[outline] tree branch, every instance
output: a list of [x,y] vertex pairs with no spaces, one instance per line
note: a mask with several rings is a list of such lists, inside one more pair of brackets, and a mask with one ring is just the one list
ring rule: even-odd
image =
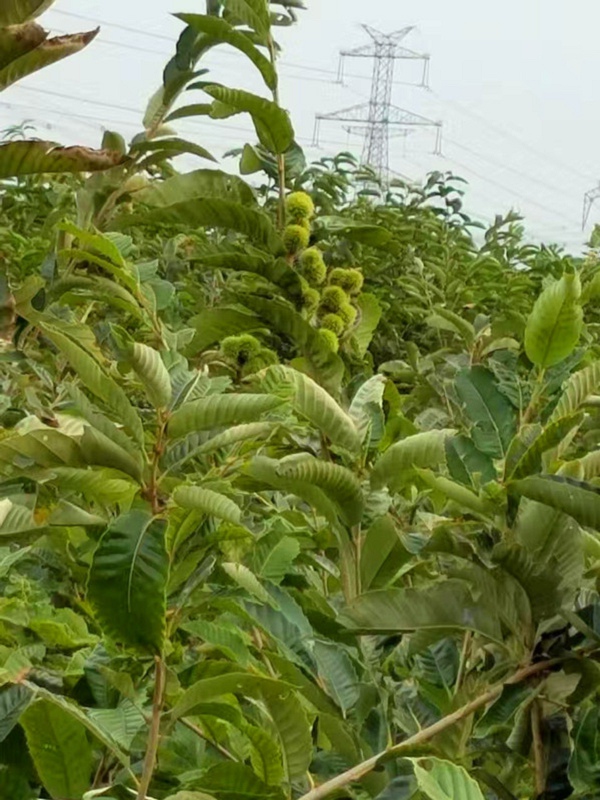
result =
[[155,680],[151,723],[142,774],[137,795],[137,800],[147,800],[147,793],[151,783],[155,767],[160,737],[160,723],[166,683],[166,666],[162,657],[156,657]]
[[217,742],[213,741],[201,728],[185,718],[181,718],[180,722],[193,732],[210,746],[217,750],[222,755],[227,759],[236,762],[237,760],[235,756],[224,747]]
[[[285,157],[283,153],[276,154],[278,174],[278,190],[279,194],[278,207],[278,226],[281,232],[284,228],[286,223],[286,206],[285,202],[286,192],[286,176]],[[277,54],[275,42],[271,33],[269,33],[268,40],[268,46],[271,63],[276,70]],[[277,105],[280,105],[280,100],[278,87],[276,84],[272,92],[273,100]]]
[[535,699],[531,706],[531,723],[535,772],[535,787],[536,797],[543,795],[546,783],[544,749],[541,728],[541,713],[539,700]]
[[562,663],[562,659],[555,658],[520,669],[507,680],[496,685],[480,696],[438,721],[405,740],[370,758],[303,795],[299,800],[321,800],[333,792],[359,780],[370,772],[379,764],[382,759],[392,756],[401,755],[404,751],[422,744],[474,713],[496,699],[502,692],[505,685],[518,683],[528,678],[546,671],[556,665]]

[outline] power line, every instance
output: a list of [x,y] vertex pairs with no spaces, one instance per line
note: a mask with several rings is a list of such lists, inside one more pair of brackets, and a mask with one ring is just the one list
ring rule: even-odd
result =
[[[27,110],[34,109],[40,111],[56,114],[67,119],[72,118],[87,121],[96,122],[95,127],[101,130],[106,130],[106,123],[141,129],[141,125],[130,120],[118,120],[81,114],[73,112],[34,105],[22,104],[11,102],[0,102],[0,106],[20,108]],[[214,128],[224,129],[248,134],[252,131],[248,128],[214,121],[205,121],[190,119],[186,123],[191,126],[198,125],[206,125],[207,129]],[[348,142],[337,140],[323,140],[324,144],[348,146]],[[219,138],[228,138],[232,141],[238,141],[240,137],[228,136],[219,134]],[[83,98],[61,94],[61,97],[79,101]],[[299,136],[298,141],[308,143],[312,142],[311,138]],[[182,133],[193,135],[199,131],[186,130],[182,129]],[[91,105],[100,105],[99,102],[88,100]],[[208,136],[209,130],[202,130],[203,136]],[[141,113],[134,109],[127,109],[131,112]],[[40,90],[34,90],[43,94],[49,94]],[[122,110],[122,106],[114,106]],[[21,89],[26,87],[17,87]]]
[[[503,184],[490,178],[487,176],[462,163],[457,160],[444,155],[445,159],[452,162],[476,176],[482,180],[496,186],[506,192],[522,200],[564,220],[566,219],[564,213],[560,212],[526,196]],[[571,220],[567,220],[572,224],[577,224]]]
[[489,120],[481,115],[471,110],[464,107],[460,103],[443,98],[437,92],[433,91],[433,93],[438,100],[457,109],[459,112],[478,120],[489,128],[496,131],[499,135],[513,140],[540,159],[556,165],[583,180],[589,181],[589,175],[585,175],[581,172],[556,157],[540,152],[538,148],[502,126]]
[[[126,50],[148,54],[155,56],[160,55],[165,58],[170,58],[172,54],[163,51],[111,40],[101,36],[95,40],[95,44],[116,47]],[[285,78],[307,82],[316,82],[330,85],[334,82],[328,79],[312,77],[292,74],[280,69],[280,75]],[[219,64],[219,70],[232,71],[230,67]],[[60,29],[53,29],[60,34],[68,34],[67,31]],[[288,65],[296,68],[305,69],[311,69],[300,65]],[[226,52],[222,52],[221,55],[236,55]]]
[[38,94],[47,95],[64,99],[74,100],[78,102],[106,108],[120,110],[132,113],[144,114],[143,110],[104,101],[71,95],[47,89],[38,89],[34,87],[28,87],[20,85],[15,88],[21,91],[33,92]]
[[97,20],[93,17],[72,12],[69,12],[56,9],[52,9],[52,13],[77,19],[88,22],[92,21],[97,24],[118,29],[138,35],[144,35],[153,38],[173,43],[173,37],[166,35],[142,30],[120,24],[107,21]]
[[[85,103],[93,106],[119,110],[143,115],[144,111],[127,106],[81,97],[51,90],[41,90],[30,87],[19,86],[18,89],[32,92]],[[540,208],[554,215],[559,215],[564,218],[563,214],[519,193],[501,183],[495,181],[488,176],[484,175],[454,159],[448,159],[455,163],[488,183],[496,186],[506,192],[522,198],[527,202]],[[248,129],[238,126],[214,121],[206,122],[199,120],[190,120],[188,124],[232,130],[239,132],[248,133]],[[121,125],[128,125],[132,127],[139,127],[136,123],[119,120],[103,120],[76,113],[61,113],[63,116],[77,118],[84,120],[97,120],[100,125],[103,121]],[[347,143],[336,140],[323,140],[323,144],[342,145],[347,146]],[[456,143],[452,143],[467,150],[471,149]],[[305,137],[297,137],[307,142],[311,141]],[[470,151],[478,155],[476,151]],[[51,111],[51,109],[41,109]],[[485,156],[479,156],[485,159]]]
[[465,145],[450,139],[446,135],[444,143],[448,143],[473,155],[480,159],[505,170],[516,174],[521,177],[526,178],[530,181],[551,190],[552,192],[563,191],[560,187],[549,183],[539,178],[530,175],[517,168],[513,167],[506,163],[489,157]]
[[[107,39],[103,37],[98,37],[94,42],[95,45],[104,45],[113,46],[125,49],[152,55],[155,56],[159,55],[165,58],[169,58],[172,54],[159,50],[147,48],[132,44],[127,44]],[[63,35],[68,35],[68,32],[62,29],[54,28],[52,29],[57,33]]]
[[[174,44],[177,37],[171,37],[122,25],[117,23],[106,21],[75,13],[52,9],[52,13],[60,14],[95,24],[161,40]],[[292,68],[331,76],[335,76],[336,80],[332,81],[322,80],[323,83],[335,83],[345,86],[338,78],[338,73],[334,70],[281,60],[277,65],[287,68]],[[141,47],[127,43],[98,38],[97,43],[110,45],[152,54],[159,53],[165,57],[170,57],[174,54]],[[345,74],[344,77],[358,80],[371,81],[370,77],[365,75]],[[221,50],[219,55],[235,58],[241,58],[240,54],[226,50]],[[393,85],[415,86],[409,81],[393,81]],[[304,77],[287,75],[290,77],[296,77],[303,80],[311,80]]]

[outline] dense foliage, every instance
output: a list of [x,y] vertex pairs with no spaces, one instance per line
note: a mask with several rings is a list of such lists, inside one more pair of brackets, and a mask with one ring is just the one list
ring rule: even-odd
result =
[[[111,132],[98,153],[9,137],[0,156],[0,799],[318,800],[322,798],[465,800],[600,798],[600,459],[599,262],[593,246],[582,259],[527,243],[519,218],[511,214],[485,231],[464,213],[462,182],[452,175],[431,174],[422,187],[382,183],[347,154],[307,165],[277,91],[275,26],[294,23],[300,0],[207,0],[207,14],[182,14],[183,32],[138,136],[129,145]],[[53,46],[33,17],[52,4],[46,0],[9,0],[0,11],[0,87],[88,44],[90,34]],[[244,179],[212,167],[179,174],[171,160],[182,152],[211,160],[210,152],[177,136],[171,125],[194,114],[216,119],[249,113],[259,141],[235,152]],[[239,50],[264,79],[266,97],[210,82],[200,64],[207,51],[223,43]],[[201,103],[177,104],[186,91],[201,91]]]

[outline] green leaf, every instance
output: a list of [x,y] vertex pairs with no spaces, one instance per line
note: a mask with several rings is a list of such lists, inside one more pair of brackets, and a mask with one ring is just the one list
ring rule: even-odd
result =
[[241,510],[238,505],[229,498],[215,491],[198,486],[179,486],[173,494],[173,500],[178,506],[190,510],[197,510],[207,514],[238,525],[241,519]]
[[468,370],[461,371],[456,378],[455,387],[462,404],[465,415],[472,426],[471,435],[476,446],[479,451],[494,458],[501,458],[505,456],[516,429],[514,409],[497,387],[493,374],[482,366],[475,366]]
[[249,672],[243,672],[239,671],[202,679],[195,683],[185,691],[173,708],[171,714],[174,719],[193,715],[196,708],[204,703],[221,696],[231,694],[239,694],[247,697],[260,698],[272,695],[275,699],[283,692],[289,690],[289,686],[283,682],[272,678]]
[[279,424],[275,422],[255,422],[232,427],[214,436],[194,450],[194,457],[213,453],[219,450],[224,450],[236,444],[253,440],[257,440],[261,442],[278,429]]
[[210,346],[229,336],[244,332],[255,331],[265,327],[264,323],[256,316],[248,312],[229,308],[212,308],[205,309],[199,314],[190,319],[189,323],[196,331],[194,338],[185,353],[189,355],[194,355],[202,352]]
[[289,114],[274,102],[242,90],[213,85],[204,87],[204,91],[214,98],[211,115],[215,119],[224,119],[240,113],[249,113],[252,118],[259,140],[263,146],[274,153],[283,154],[292,144],[294,140],[294,132],[290,119]]
[[310,725],[303,707],[296,694],[292,691],[286,691],[276,696],[269,692],[263,694],[263,698],[275,727],[280,743],[288,782],[292,783],[303,779],[306,775],[312,760],[313,748]]
[[595,361],[589,366],[571,375],[564,386],[560,399],[550,418],[549,422],[554,422],[560,418],[569,416],[579,410],[586,400],[591,395],[595,394],[600,384],[600,361]]
[[[278,174],[277,157],[259,144],[255,146],[246,143],[242,149],[239,165],[241,175],[254,174],[261,171],[271,178],[277,180]],[[303,150],[295,141],[284,154],[285,170],[286,177],[293,179],[300,177],[304,172],[307,166],[306,158]]]
[[303,284],[299,274],[293,267],[289,265],[285,258],[274,259],[267,255],[246,255],[234,251],[200,256],[198,260],[203,269],[216,269],[233,270],[241,272],[247,272],[261,276],[270,282],[280,287],[291,297],[297,297],[302,293]]
[[[264,456],[257,456],[252,459],[245,469],[246,474],[261,484],[265,484],[270,488],[274,488],[287,493],[295,495],[303,500],[334,525],[338,522],[338,513],[335,505],[318,486],[285,479],[278,471],[282,461]],[[261,486],[257,490],[260,491],[265,487]]]
[[68,35],[42,41],[37,47],[22,54],[0,68],[0,91],[21,79],[41,69],[83,49],[95,38],[100,29],[88,32]]
[[366,533],[361,550],[360,558],[361,586],[365,592],[371,588],[379,588],[375,584],[379,582],[379,576],[393,578],[398,570],[411,559],[412,555],[402,543],[396,524],[391,516],[387,515],[376,520],[369,528]]
[[288,337],[308,361],[310,376],[328,391],[334,393],[339,391],[344,371],[344,363],[338,354],[334,353],[319,335],[317,330],[312,326],[288,303],[278,299],[271,299],[255,296],[246,296],[243,303],[267,322],[266,329],[274,330]]
[[587,454],[579,460],[579,464],[583,472],[583,479],[587,480],[591,480],[600,476],[600,450],[595,450]]
[[201,788],[213,793],[221,800],[283,800],[281,789],[264,784],[249,767],[239,763],[227,762],[211,767],[198,782]]
[[235,445],[252,441],[256,448],[280,428],[279,422],[258,422],[235,426],[217,434],[196,447],[190,440],[190,447],[184,439],[184,447],[182,451],[180,443],[175,444],[174,449],[167,451],[166,462],[169,472],[180,472],[184,464],[191,460],[221,451],[233,454]]
[[525,450],[506,478],[511,479],[519,479],[541,471],[542,467],[542,457],[547,451],[558,447],[573,429],[579,427],[583,421],[584,413],[577,413],[570,416],[560,417],[547,425],[544,429]]
[[66,389],[74,405],[73,413],[81,417],[88,422],[90,426],[97,430],[135,458],[139,460],[140,454],[139,447],[114,423],[103,414],[99,410],[75,385],[68,385]]
[[157,654],[161,654],[165,633],[166,589],[169,567],[164,538],[166,525],[163,521],[153,519],[149,513],[139,510],[134,510],[118,518],[105,532],[95,552],[88,582],[88,597],[99,621],[106,633],[123,645]]
[[167,123],[180,119],[192,116],[209,116],[213,105],[210,103],[195,103],[179,107],[165,117],[164,122]]
[[596,704],[594,706],[580,710],[572,733],[573,747],[568,769],[569,780],[575,791],[584,795],[594,795],[600,785],[600,712]]
[[96,276],[90,278],[77,274],[72,274],[54,282],[49,288],[48,295],[51,300],[61,300],[64,304],[79,305],[84,297],[109,303],[119,309],[125,310],[140,318],[142,317],[139,304],[130,292],[111,279]]
[[[196,197],[188,200],[184,200],[160,207],[152,207],[145,211],[127,216],[119,220],[119,225],[124,228],[140,224],[169,223],[185,225],[191,228],[219,228],[244,234],[252,241],[263,245],[277,255],[283,248],[281,239],[268,216],[261,210],[246,207],[237,202],[215,197]],[[0,146],[0,159],[3,150]]]
[[496,480],[497,475],[491,458],[478,450],[472,440],[464,435],[451,437],[446,440],[446,459],[449,472],[453,479],[472,488],[475,484],[474,477],[479,475],[479,483],[484,484]]
[[272,393],[281,392],[288,397],[296,413],[305,418],[325,435],[334,444],[354,452],[360,449],[360,437],[354,421],[338,404],[330,394],[307,375],[291,368],[281,365],[273,365],[260,375],[261,386]]
[[89,632],[85,620],[70,608],[56,609],[50,616],[47,612],[32,616],[29,621],[29,627],[48,646],[58,648],[71,649],[95,643],[96,639]]
[[0,462],[21,468],[25,467],[31,462],[42,467],[67,466],[84,466],[85,462],[81,448],[75,439],[57,430],[44,427],[8,437],[0,442]]
[[583,311],[580,303],[581,283],[578,274],[573,272],[565,272],[561,279],[552,283],[538,298],[528,319],[525,334],[525,351],[531,362],[541,368],[550,367],[566,359],[573,351],[579,341],[583,324]]
[[600,530],[600,489],[589,483],[557,475],[542,475],[528,477],[522,480],[512,482],[509,487],[523,496],[552,507],[572,517],[582,525]]
[[263,729],[253,726],[247,726],[244,731],[250,742],[251,746],[250,760],[254,771],[266,785],[280,786],[284,779],[281,750],[278,744],[272,736]]
[[0,27],[5,27],[11,25],[16,25],[24,23],[40,15],[53,4],[56,0],[3,0],[0,10]]
[[432,327],[442,330],[450,331],[458,334],[464,341],[467,346],[471,346],[475,338],[475,330],[472,324],[450,310],[442,307],[436,307],[434,314],[426,318],[425,322]]
[[297,539],[285,536],[279,540],[267,554],[262,562],[258,571],[261,578],[275,584],[279,584],[291,570],[294,562],[300,552],[300,545]]
[[29,751],[41,781],[51,796],[57,800],[79,800],[85,791],[89,789],[93,764],[92,749],[83,726],[64,710],[44,700],[39,700],[28,707],[19,720],[25,731]]
[[422,680],[435,687],[443,687],[447,690],[451,690],[455,686],[460,666],[460,656],[454,638],[448,637],[437,641],[416,655],[417,676]]
[[256,198],[253,190],[245,181],[234,175],[218,170],[201,169],[182,174],[178,174],[163,180],[155,182],[135,194],[135,200],[149,206],[164,208],[183,201],[204,198],[219,198],[244,205],[256,206]]
[[57,484],[63,493],[68,494],[72,492],[83,495],[88,501],[96,502],[102,505],[113,505],[130,503],[134,496],[139,490],[139,485],[124,473],[113,469],[75,469],[64,467],[54,467],[46,478],[47,482]]
[[369,592],[356,599],[345,608],[342,616],[344,623],[354,631],[367,634],[382,633],[395,633],[422,630],[451,629],[474,630],[493,640],[502,641],[502,635],[499,620],[479,599],[475,600],[468,587],[461,580],[449,579],[422,589],[392,589]]
[[[147,140],[134,143],[130,149],[131,155],[138,160],[139,169],[146,169],[152,165],[158,164],[181,155],[194,155],[207,160],[216,161],[213,155],[203,147],[195,143],[175,137]],[[138,200],[138,192],[133,196]]]
[[274,67],[268,58],[261,53],[252,43],[248,37],[231,26],[226,20],[213,16],[194,14],[176,14],[176,16],[194,29],[222,43],[228,44],[245,54],[248,58],[257,68],[261,74],[268,88],[272,90],[277,87],[277,75]]
[[266,37],[270,29],[270,21],[268,8],[262,0],[224,0],[224,5],[231,14],[256,32],[261,36]]
[[82,258],[84,260],[89,257],[89,253],[103,256],[103,261],[99,264],[110,271],[110,264],[122,268],[125,272],[116,274],[125,276],[124,284],[134,292],[137,287],[138,283],[132,270],[128,265],[114,239],[118,234],[105,234],[95,233],[81,228],[66,219],[59,224],[58,228],[70,234],[77,240],[81,249],[70,250],[69,253]]
[[442,429],[429,431],[412,435],[390,446],[376,463],[371,475],[371,484],[374,489],[380,489],[387,485],[394,487],[400,486],[403,478],[403,473],[416,467],[426,467],[444,464],[445,458],[445,440],[453,434],[452,430]]
[[45,173],[74,173],[104,171],[119,165],[125,160],[121,154],[108,151],[100,151],[78,146],[72,147],[62,147],[54,142],[34,141],[15,141],[0,144],[0,179]]
[[281,405],[283,401],[279,398],[263,394],[228,394],[226,395],[212,395],[187,403],[173,413],[168,426],[168,434],[171,439],[176,439],[193,432],[213,429],[235,424],[252,422],[262,415]]
[[56,506],[52,511],[47,521],[48,525],[59,527],[105,527],[107,523],[105,517],[90,513],[64,500],[59,500]]
[[442,475],[436,475],[430,470],[417,469],[415,469],[420,478],[431,488],[435,491],[442,493],[461,508],[461,514],[463,509],[469,509],[480,514],[485,514],[488,510],[488,504],[476,494],[461,484],[455,482]]
[[62,714],[69,717],[89,731],[95,739],[99,742],[125,767],[129,767],[129,761],[114,739],[109,735],[105,729],[95,723],[89,715],[89,709],[84,709],[73,701],[35,685],[34,692],[35,696],[51,706],[57,707]]
[[285,478],[293,483],[297,481],[314,485],[319,488],[337,505],[341,517],[351,526],[357,525],[362,519],[364,504],[363,494],[360,483],[353,473],[345,467],[308,456],[303,456],[296,461],[283,462],[277,471]]
[[87,426],[81,439],[81,449],[87,463],[92,466],[113,468],[130,476],[137,482],[141,481],[142,467],[141,459],[137,459],[107,436],[94,428]]
[[356,302],[359,310],[359,319],[357,325],[352,331],[352,336],[357,346],[360,357],[364,357],[371,343],[374,333],[378,326],[382,316],[383,311],[375,295],[367,293],[361,293]]
[[13,502],[9,497],[0,499],[0,537],[5,538],[35,530],[38,526],[35,520],[32,509]]
[[385,420],[383,410],[383,400],[387,379],[381,375],[375,375],[363,383],[358,389],[352,400],[349,411],[349,415],[353,418],[363,441],[368,433],[369,435],[368,446],[377,446],[383,435],[385,427]]
[[329,216],[319,216],[315,224],[316,232],[319,238],[326,238],[332,235],[342,236],[350,240],[377,247],[386,245],[391,239],[392,233],[383,226],[368,224],[343,217]]
[[551,558],[556,543],[565,537],[572,548],[577,534],[572,529],[577,527],[575,521],[556,509],[544,504],[526,499],[520,503],[517,519],[514,528],[515,539],[534,555],[541,565],[547,558]]
[[228,658],[242,666],[246,666],[251,659],[246,639],[238,629],[232,625],[226,624],[217,624],[203,620],[194,620],[181,626],[184,630],[223,652]]
[[142,728],[146,726],[146,720],[142,712],[130,701],[125,698],[117,708],[106,709],[100,708],[88,709],[87,714],[89,719],[106,732],[125,752],[129,752],[136,736]]
[[129,431],[139,445],[144,446],[144,437],[142,423],[137,413],[122,388],[111,378],[98,361],[66,335],[51,327],[44,325],[43,329],[45,334],[63,354],[84,385],[111,410]]
[[356,705],[360,696],[360,691],[358,678],[351,660],[347,652],[332,642],[317,641],[314,645],[313,653],[316,660],[320,679],[325,689],[330,696],[342,710],[344,716]]
[[413,763],[415,775],[419,789],[431,800],[486,800],[476,781],[470,777],[465,769],[450,762],[435,758],[427,758],[425,759],[410,759]]
[[535,694],[534,690],[526,684],[509,684],[504,686],[502,693],[487,709],[477,723],[474,733],[475,737],[487,737],[509,725],[517,713]]
[[242,564],[230,562],[222,562],[221,567],[226,574],[236,583],[249,594],[257,599],[262,603],[269,604],[273,603],[269,594],[252,571]]
[[0,688],[0,744],[4,741],[18,722],[21,715],[31,702],[32,698],[32,693],[26,687],[19,685],[13,685]]
[[136,342],[133,346],[129,359],[133,369],[143,385],[149,400],[158,409],[164,409],[169,405],[172,394],[172,388],[169,373],[159,352],[146,345]]

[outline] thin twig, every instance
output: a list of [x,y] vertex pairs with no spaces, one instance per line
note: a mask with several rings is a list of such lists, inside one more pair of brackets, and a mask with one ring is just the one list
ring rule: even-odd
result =
[[[281,231],[285,227],[286,221],[286,207],[285,203],[286,187],[286,180],[285,157],[283,153],[277,153],[278,182],[279,197],[278,210],[278,225]],[[268,41],[268,45],[271,63],[275,71],[277,58],[276,47],[272,34],[269,34]],[[280,103],[279,92],[277,82],[272,91],[273,100],[279,107]]]
[[424,743],[466,718],[496,699],[502,692],[505,685],[519,683],[533,676],[546,671],[563,662],[559,657],[545,661],[520,669],[507,680],[497,684],[486,692],[457,710],[398,744],[393,746],[370,758],[303,795],[299,800],[321,800],[333,792],[359,780],[372,771],[383,759],[395,756]]
[[160,723],[166,683],[166,665],[162,658],[157,656],[155,660],[155,681],[152,711],[152,716],[142,774],[137,795],[137,800],[147,800],[147,793],[153,777],[160,738]]
[[530,713],[533,744],[533,750],[535,770],[535,784],[536,798],[544,794],[546,782],[544,750],[541,728],[541,712],[539,700],[535,699],[531,705]]
[[453,696],[456,696],[462,685],[466,671],[472,635],[472,631],[466,631],[464,635],[458,671],[453,693]]
[[199,727],[190,721],[182,717],[179,721],[198,736],[219,752],[226,758],[233,761],[237,761],[235,756],[223,746],[209,738],[207,734]]
[[152,511],[155,516],[159,514],[161,509],[159,493],[160,473],[160,461],[164,452],[166,431],[168,420],[168,412],[159,410],[157,416],[157,431],[155,444],[152,452],[151,463],[151,471],[148,489],[148,498],[152,507]]

